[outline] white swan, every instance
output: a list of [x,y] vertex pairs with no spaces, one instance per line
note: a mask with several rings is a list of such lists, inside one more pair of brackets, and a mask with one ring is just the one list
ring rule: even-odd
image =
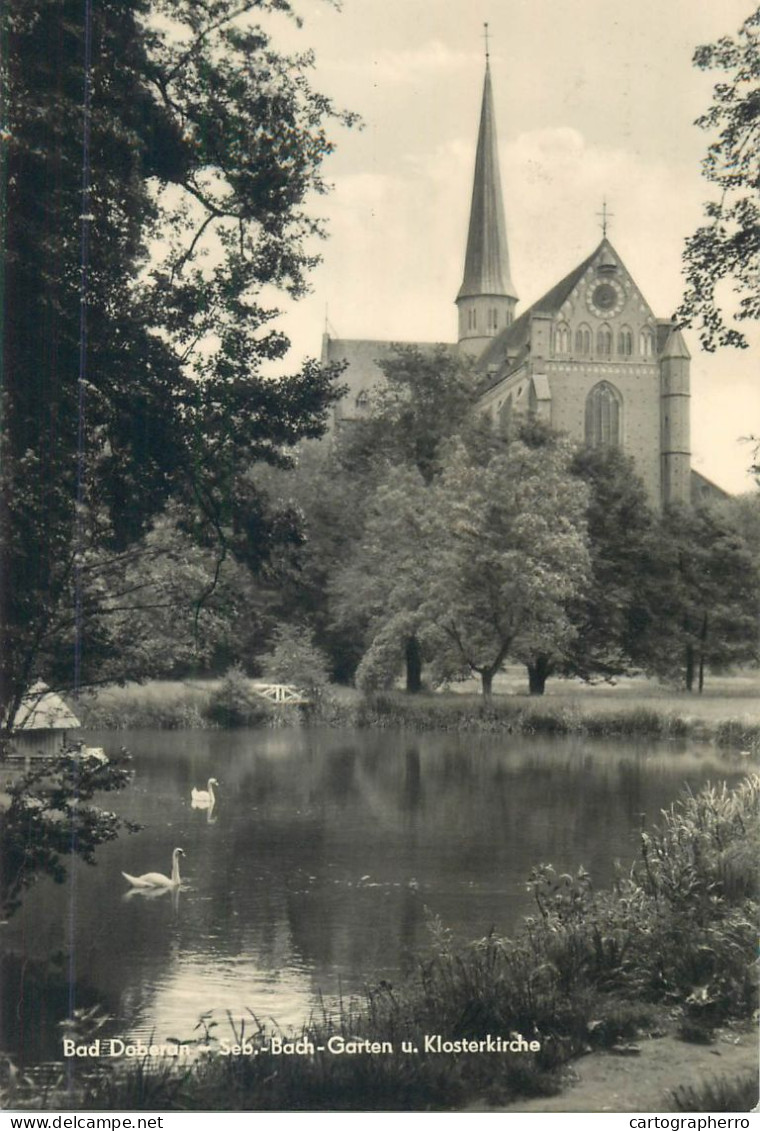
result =
[[174,848],[172,856],[172,864],[171,877],[155,872],[148,873],[135,877],[125,872],[121,873],[134,888],[178,888],[181,882],[179,868],[179,857],[184,855],[182,848]]
[[216,798],[213,787],[219,785],[217,779],[213,778],[209,778],[207,784],[207,790],[205,791],[192,788],[191,793],[191,805],[195,808],[201,808],[209,806],[214,806]]

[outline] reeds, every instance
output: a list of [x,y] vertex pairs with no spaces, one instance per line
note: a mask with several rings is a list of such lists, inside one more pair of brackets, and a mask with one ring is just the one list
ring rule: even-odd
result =
[[362,727],[387,728],[394,726],[418,731],[472,731],[553,736],[577,735],[590,737],[668,740],[687,737],[706,739],[713,737],[720,746],[760,754],[760,727],[729,720],[714,724],[703,719],[682,715],[671,706],[661,708],[622,703],[619,708],[595,710],[572,702],[544,700],[537,702],[516,696],[496,697],[487,702],[478,696],[466,694],[406,696],[400,693],[387,692],[366,697],[356,707],[355,725]]
[[683,1086],[674,1090],[673,1097],[676,1108],[680,1112],[725,1113],[751,1112],[756,1109],[760,1090],[757,1071],[749,1071],[734,1078],[719,1077],[697,1086]]

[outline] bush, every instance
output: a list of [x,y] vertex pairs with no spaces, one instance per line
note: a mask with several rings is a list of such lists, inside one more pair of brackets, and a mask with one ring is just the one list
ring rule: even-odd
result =
[[206,717],[214,724],[222,727],[229,728],[257,725],[269,720],[271,711],[266,702],[252,691],[248,678],[240,665],[234,665],[225,674],[218,689],[213,692],[205,711]]

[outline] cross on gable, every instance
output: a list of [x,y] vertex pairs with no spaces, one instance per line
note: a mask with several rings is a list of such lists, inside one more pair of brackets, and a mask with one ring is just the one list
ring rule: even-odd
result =
[[601,220],[601,225],[603,237],[606,237],[608,222],[614,215],[613,213],[607,211],[606,198],[603,201],[602,211],[596,214]]

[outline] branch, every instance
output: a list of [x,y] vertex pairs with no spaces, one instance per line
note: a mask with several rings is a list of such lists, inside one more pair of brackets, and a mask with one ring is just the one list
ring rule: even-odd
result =
[[192,44],[180,57],[175,65],[168,73],[163,80],[167,85],[172,82],[177,74],[210,35],[239,17],[260,6],[257,0],[252,0],[220,18],[216,22],[211,24],[198,34]]

